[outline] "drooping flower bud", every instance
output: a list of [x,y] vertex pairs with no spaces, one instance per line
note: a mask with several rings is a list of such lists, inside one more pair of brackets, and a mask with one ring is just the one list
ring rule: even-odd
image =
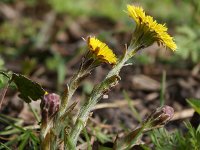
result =
[[60,96],[54,93],[47,93],[49,94],[45,94],[41,102],[40,108],[41,107],[42,118],[42,122],[46,122],[47,124],[47,121],[53,117],[58,111],[60,106]]
[[148,124],[148,125],[150,128],[155,127],[162,125],[164,125],[170,120],[171,120],[174,114],[174,109],[171,107],[166,105],[164,106],[163,106],[157,109],[152,113],[148,116],[144,123],[144,124]]
[[130,132],[126,135],[123,137],[119,138],[117,137],[114,143],[114,149],[128,149],[133,146],[138,138],[145,132],[149,130],[151,130],[157,127],[161,127],[161,126],[166,124],[172,118],[174,114],[174,109],[172,107],[168,106],[164,106],[157,109],[149,115],[145,121],[143,122],[141,126]]

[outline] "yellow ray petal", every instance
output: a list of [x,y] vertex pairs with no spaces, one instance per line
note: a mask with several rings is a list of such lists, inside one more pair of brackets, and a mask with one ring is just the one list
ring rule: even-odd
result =
[[111,64],[116,64],[117,60],[117,59],[114,53],[113,52],[107,45],[96,38],[94,37],[88,37],[87,41],[89,50],[101,61],[104,62]]
[[[139,32],[145,32],[144,36],[147,36],[147,34],[154,36],[151,38],[155,40],[153,41],[161,44],[166,47],[167,47],[174,51],[177,49],[176,43],[173,41],[173,37],[170,36],[167,32],[167,27],[164,25],[157,23],[156,20],[153,20],[153,17],[146,15],[144,11],[141,7],[137,7],[133,5],[127,5],[127,8],[129,16],[135,21],[138,27],[137,29],[139,29],[142,31],[136,31]],[[140,29],[139,26],[142,26]],[[147,46],[149,46],[148,44]],[[152,33],[154,34],[151,34]]]

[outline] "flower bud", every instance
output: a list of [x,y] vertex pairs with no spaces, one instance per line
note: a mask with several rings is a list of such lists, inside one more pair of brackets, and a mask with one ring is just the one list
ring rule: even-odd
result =
[[150,128],[155,127],[166,124],[169,120],[171,120],[174,114],[174,109],[171,107],[166,105],[164,106],[159,108],[151,114],[148,117],[144,123],[144,124],[148,124]]
[[60,103],[60,96],[54,93],[48,93],[50,94],[45,94],[41,102],[40,108],[41,107],[42,118],[42,122],[46,121],[44,122],[46,122],[50,119],[56,114],[59,109]]

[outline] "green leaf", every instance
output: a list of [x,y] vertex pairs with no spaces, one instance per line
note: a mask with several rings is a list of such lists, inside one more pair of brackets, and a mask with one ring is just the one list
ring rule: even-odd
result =
[[6,87],[6,86],[8,83],[12,75],[13,74],[11,74],[8,72],[0,71],[0,89]]
[[23,99],[26,103],[30,103],[32,100],[35,101],[39,99],[45,94],[45,90],[37,83],[32,81],[24,76],[20,74],[13,73],[12,77],[12,81],[16,84],[18,89],[20,93],[19,97]]
[[141,128],[138,128],[130,132],[126,135],[123,137],[119,138],[117,137],[114,143],[114,149],[119,150],[124,150],[129,149],[136,144],[136,142],[140,136],[142,136],[144,129],[144,127],[139,127]]
[[22,140],[20,144],[18,149],[21,150],[23,150],[27,144],[29,139],[30,133],[30,131],[26,131],[22,136]]
[[187,99],[188,105],[189,103],[191,107],[199,114],[200,114],[200,99]]
[[33,145],[33,150],[38,150],[39,148],[38,147],[40,142],[39,137],[34,134],[35,133],[30,132],[30,139]]
[[99,148],[99,150],[113,150],[113,148],[105,147],[100,145]]
[[90,143],[90,138],[87,132],[86,128],[83,128],[83,133],[86,139],[88,150],[92,150],[92,147]]
[[4,150],[11,150],[8,146],[2,143],[0,143],[0,145],[4,148],[6,149]]
[[96,128],[91,128],[93,131],[95,136],[98,140],[99,141],[102,143],[105,143],[111,141],[111,135],[106,135],[108,134],[103,133],[100,127],[94,127]]

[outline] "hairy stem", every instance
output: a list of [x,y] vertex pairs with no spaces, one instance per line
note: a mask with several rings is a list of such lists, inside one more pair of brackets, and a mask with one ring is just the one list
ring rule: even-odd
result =
[[70,134],[69,134],[71,139],[73,140],[74,144],[75,145],[76,145],[79,135],[81,132],[86,123],[89,116],[90,111],[91,111],[98,102],[101,97],[103,94],[103,92],[106,88],[109,89],[109,85],[106,86],[108,87],[104,87],[102,88],[104,81],[114,75],[118,76],[121,69],[129,58],[130,58],[134,55],[133,51],[129,51],[129,53],[126,53],[122,59],[121,57],[121,59],[108,74],[102,83],[96,88],[94,88],[88,100],[87,100],[85,105],[83,106],[82,107],[80,111],[74,126],[72,129]]
[[76,74],[75,73],[71,80],[68,87],[67,86],[67,90],[65,91],[66,93],[64,94],[66,94],[62,100],[61,105],[60,111],[60,115],[63,115],[65,112],[67,108],[67,103],[68,105],[69,99],[70,101],[74,93],[80,84],[81,80],[89,71],[87,70],[81,71],[83,70],[79,70]]

